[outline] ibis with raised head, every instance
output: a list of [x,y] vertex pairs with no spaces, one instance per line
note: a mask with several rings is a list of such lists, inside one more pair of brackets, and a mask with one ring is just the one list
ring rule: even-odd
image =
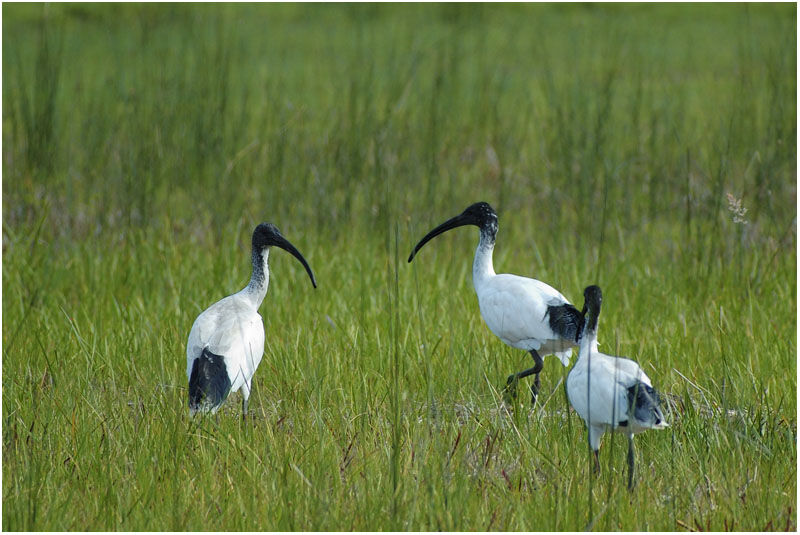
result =
[[531,388],[533,404],[536,400],[540,385],[539,374],[543,366],[543,356],[556,355],[565,367],[569,364],[572,350],[578,343],[583,324],[583,315],[560,292],[542,281],[511,274],[496,274],[493,267],[492,258],[498,230],[498,215],[487,202],[479,202],[469,206],[460,214],[435,227],[416,244],[407,261],[411,262],[420,249],[433,238],[451,229],[467,225],[478,226],[480,237],[473,263],[473,283],[478,299],[481,315],[491,332],[509,346],[530,352],[535,366],[508,376],[505,393],[509,396],[513,396],[519,379],[535,374],[535,378]]
[[246,418],[253,376],[262,358],[265,339],[263,322],[258,310],[267,292],[269,277],[268,259],[270,247],[275,246],[285,250],[297,258],[305,268],[315,289],[316,281],[310,266],[300,252],[283,236],[275,225],[261,222],[255,229],[252,236],[252,274],[249,284],[239,292],[224,298],[210,306],[196,318],[190,332],[187,345],[187,376],[189,383],[189,403],[190,415],[200,412],[216,412],[231,392],[242,391],[242,415]]
[[578,359],[568,375],[566,386],[567,395],[572,406],[585,422],[588,430],[588,441],[594,455],[595,471],[600,469],[598,456],[602,434],[609,430],[624,433],[628,438],[628,488],[632,489],[634,485],[634,453],[633,436],[648,429],[662,429],[668,426],[660,406],[660,395],[654,390],[650,379],[636,362],[630,359],[604,354],[598,351],[597,328],[602,300],[602,293],[599,287],[594,285],[586,288],[584,292],[585,325],[581,339]]

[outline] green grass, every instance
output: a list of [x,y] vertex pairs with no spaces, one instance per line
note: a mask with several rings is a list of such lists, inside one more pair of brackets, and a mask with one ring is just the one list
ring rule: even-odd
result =
[[[797,432],[796,391],[796,7],[792,5],[202,5],[4,4],[3,8],[3,530],[569,530],[796,529]],[[454,231],[430,244],[410,266],[405,260],[415,242],[434,225],[479,199],[490,202],[501,216],[494,268],[546,280],[580,306],[583,287],[598,283],[606,296],[600,330],[601,349],[636,358],[667,398],[670,428],[636,437],[640,483],[632,495],[625,488],[625,440],[607,435],[601,450],[602,473],[593,478],[583,422],[569,409],[562,384],[568,370],[547,358],[542,378],[544,407],[531,412],[526,394],[509,415],[499,407],[505,377],[529,364],[526,353],[506,347],[483,326],[470,280],[476,230]],[[262,309],[268,339],[250,403],[253,420],[242,423],[236,394],[218,418],[188,419],[184,346],[195,315],[248,281],[250,232],[260,220],[274,222],[310,261],[320,286],[314,291],[299,264],[283,252],[272,253],[270,289]],[[747,224],[733,222],[728,193],[745,205]]]

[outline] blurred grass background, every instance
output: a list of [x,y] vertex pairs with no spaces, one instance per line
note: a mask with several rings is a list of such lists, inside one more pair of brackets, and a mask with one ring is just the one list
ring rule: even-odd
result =
[[[3,4],[3,529],[247,530],[333,530],[796,529],[796,6],[783,4],[612,5],[314,4]],[[529,358],[494,339],[480,318],[469,271],[478,233],[466,229],[441,238],[410,267],[404,261],[412,246],[432,226],[478,200],[488,200],[501,215],[494,267],[547,281],[579,305],[583,287],[598,282],[606,297],[600,335],[604,350],[635,357],[670,399],[670,430],[637,437],[641,484],[632,497],[624,489],[624,441],[605,439],[600,479],[592,479],[583,423],[567,407],[561,382],[567,370],[547,359],[542,381],[550,397],[533,413],[524,398],[510,417],[498,408],[497,388]],[[249,235],[260,220],[274,222],[310,261],[321,287],[313,292],[299,265],[284,254],[271,255],[272,279],[263,307],[268,346],[254,385],[252,425],[239,422],[235,399],[221,419],[190,422],[186,411],[185,340],[195,316],[214,301],[243,287],[249,276]]]

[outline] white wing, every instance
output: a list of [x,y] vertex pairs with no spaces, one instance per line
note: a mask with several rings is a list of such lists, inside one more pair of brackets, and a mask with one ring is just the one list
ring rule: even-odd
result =
[[505,343],[516,348],[528,350],[538,350],[548,343],[562,339],[549,327],[548,307],[569,304],[568,300],[559,292],[548,285],[537,280],[508,274],[498,274],[476,288],[482,317],[491,331]]
[[609,356],[598,352],[591,355],[588,365],[573,369],[567,380],[567,393],[571,403],[580,416],[590,425],[610,425],[615,427],[618,423],[628,419],[628,389],[640,381],[651,387],[650,380],[637,364],[633,360]]
[[215,354],[223,357],[231,383],[231,391],[237,391],[243,383],[249,383],[261,360],[263,353],[265,336],[261,316],[237,296],[233,295],[225,298],[214,304],[198,316],[191,329],[187,345],[187,378],[190,377],[194,360],[200,356],[205,348]]

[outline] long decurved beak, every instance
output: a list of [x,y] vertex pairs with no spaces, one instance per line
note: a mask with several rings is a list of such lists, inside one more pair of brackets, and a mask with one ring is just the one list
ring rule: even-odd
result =
[[313,287],[317,288],[315,277],[308,263],[301,253],[283,236],[273,236],[273,245],[281,248],[293,255],[299,260],[306,270],[311,280]]
[[414,248],[409,256],[408,261],[410,263],[419,250],[429,241],[438,235],[455,228],[467,225],[478,225],[473,216],[472,217],[463,213],[450,219],[439,225],[432,230],[421,239]]

